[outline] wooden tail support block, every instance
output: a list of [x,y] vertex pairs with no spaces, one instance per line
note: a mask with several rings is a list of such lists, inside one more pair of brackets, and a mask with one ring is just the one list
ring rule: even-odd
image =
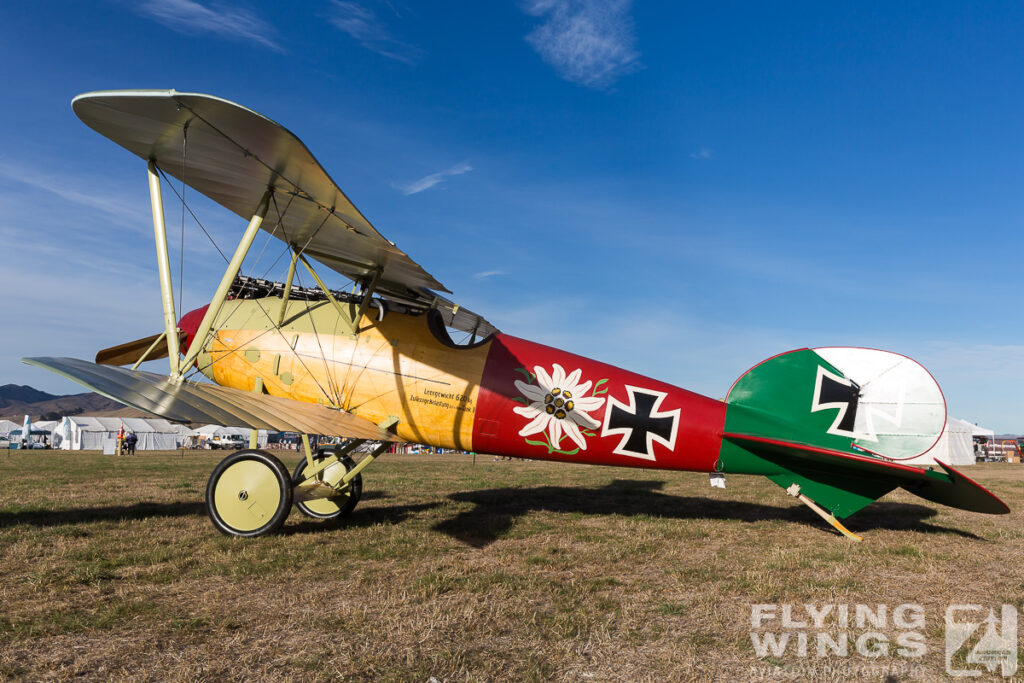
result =
[[856,542],[863,541],[862,537],[854,533],[849,530],[831,514],[826,511],[805,495],[801,493],[801,489],[800,485],[795,483],[786,489],[787,494],[795,497],[806,505],[828,523],[848,538]]

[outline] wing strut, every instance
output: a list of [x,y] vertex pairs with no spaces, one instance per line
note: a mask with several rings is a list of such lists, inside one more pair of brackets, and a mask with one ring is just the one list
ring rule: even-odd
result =
[[[170,378],[178,384],[183,380],[185,371],[195,361],[226,298],[231,285],[237,275],[266,215],[273,192],[272,186],[266,190],[235,251],[225,270],[224,274],[183,359],[179,355],[179,333],[173,296],[161,186],[155,161],[150,159],[147,167],[149,184],[165,329],[163,336],[167,341],[170,370]],[[295,270],[293,261],[291,274]]]
[[178,383],[183,379],[182,369],[188,368],[196,359],[226,298],[231,285],[240,270],[243,261],[267,213],[273,188],[268,188],[264,194],[255,213],[252,217],[227,267],[209,306],[204,315],[176,376]]
[[282,299],[276,326],[279,329],[283,323],[294,279],[296,265],[298,257],[298,252],[291,248],[291,258],[287,278],[282,295]]
[[363,298],[354,317],[354,324],[357,326],[372,299],[373,294],[383,274],[383,267],[377,267],[369,284],[364,287]]
[[168,353],[171,375],[180,377],[178,333],[172,286],[160,181],[154,160],[148,160],[148,174],[158,267],[165,327],[164,335],[167,340]]
[[298,258],[310,274],[325,295],[338,312],[340,321],[349,336],[354,336],[356,323],[352,321],[349,312],[345,310],[342,305],[332,293],[302,253],[296,252]]
[[[362,293],[363,297],[357,308],[354,303],[346,306],[339,302],[317,273],[301,251],[293,248],[294,253],[308,271],[324,294],[339,313],[339,321],[347,335],[354,337],[358,334],[358,325],[370,302],[383,273],[383,267],[375,268],[369,285],[365,285]],[[293,275],[294,259],[289,272],[289,280],[286,286],[285,298],[287,298],[287,292],[290,288],[291,279]],[[282,320],[284,308],[282,303]]]

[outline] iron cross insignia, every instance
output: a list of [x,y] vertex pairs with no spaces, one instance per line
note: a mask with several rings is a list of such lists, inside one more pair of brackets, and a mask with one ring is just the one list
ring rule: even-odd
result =
[[812,404],[810,412],[816,412],[828,409],[837,409],[838,411],[828,433],[843,436],[858,437],[855,428],[860,392],[860,387],[852,380],[832,374],[822,366],[818,366]]
[[681,410],[661,411],[661,404],[667,393],[625,385],[629,396],[629,404],[621,403],[609,395],[608,406],[601,436],[622,435],[621,439],[613,452],[617,454],[655,461],[654,444],[655,440],[670,450],[674,448]]

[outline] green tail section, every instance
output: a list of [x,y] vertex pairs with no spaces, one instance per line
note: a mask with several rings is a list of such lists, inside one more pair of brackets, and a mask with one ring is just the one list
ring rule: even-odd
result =
[[853,514],[883,495],[898,487],[933,502],[979,513],[1004,514],[1011,511],[1000,499],[958,471],[940,463],[941,471],[922,468],[797,444],[727,433],[723,436],[721,471],[764,475],[784,489],[798,483],[803,493],[841,519]]
[[796,471],[790,471],[784,474],[774,475],[767,477],[785,490],[794,484],[799,484],[801,492],[827,509],[837,518],[843,519],[857,512],[897,487],[894,483],[867,479],[852,479],[845,473],[800,473]]
[[817,372],[820,365],[838,376],[839,371],[827,363],[812,350],[804,349],[776,356],[751,369],[734,384],[727,397],[725,432],[768,437],[784,441],[818,446],[835,450],[849,450],[851,438],[827,433],[835,416],[825,411],[811,412]]
[[730,390],[718,470],[728,473],[763,474],[784,489],[798,483],[800,491],[839,518],[845,518],[899,486],[929,500],[964,509],[990,513],[1009,512],[1001,501],[966,477],[943,465],[944,473],[898,463],[930,450],[945,425],[945,407],[941,392],[927,371],[908,357],[860,348],[801,349],[769,359],[742,376]]
[[835,347],[794,351],[769,359],[749,371],[734,384],[727,398],[726,431],[852,453],[873,453],[897,461],[915,457],[929,450],[939,438],[945,424],[945,403],[938,385],[923,367],[905,356],[878,350]]

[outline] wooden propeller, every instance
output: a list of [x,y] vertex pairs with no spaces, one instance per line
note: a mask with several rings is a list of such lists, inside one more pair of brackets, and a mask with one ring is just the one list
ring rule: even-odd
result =
[[[117,366],[133,364],[141,358],[145,353],[162,335],[159,334],[129,342],[107,348],[97,352],[95,360],[96,364]],[[166,339],[161,338],[154,348],[146,356],[146,360],[160,359],[168,357],[168,350]],[[182,332],[179,336],[179,344],[183,344],[186,335]]]

